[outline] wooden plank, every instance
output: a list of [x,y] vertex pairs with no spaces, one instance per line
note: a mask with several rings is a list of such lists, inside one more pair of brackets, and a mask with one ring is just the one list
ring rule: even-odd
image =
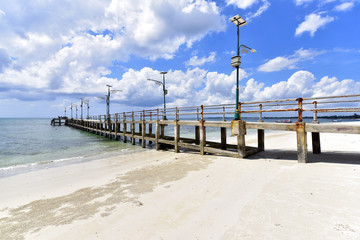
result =
[[237,152],[233,151],[218,149],[209,147],[205,147],[204,150],[206,152],[216,154],[228,156],[238,158],[239,156]]
[[196,126],[200,126],[200,122],[198,121],[179,121],[178,124],[181,125]]
[[162,139],[159,139],[159,142],[162,143],[170,145],[174,145],[174,141]]
[[271,130],[275,130],[292,131],[296,131],[296,124],[294,123],[279,123],[261,122],[247,122],[246,124],[246,128],[249,129],[258,129]]
[[231,122],[227,122],[213,121],[206,121],[205,124],[206,127],[217,127],[230,128],[231,126]]
[[308,132],[330,133],[334,133],[353,134],[360,134],[360,125],[356,125],[340,124],[336,123],[330,124],[317,124],[307,123],[305,127],[305,131]]
[[195,150],[200,151],[200,147],[201,146],[192,144],[180,142],[177,144],[181,147]]

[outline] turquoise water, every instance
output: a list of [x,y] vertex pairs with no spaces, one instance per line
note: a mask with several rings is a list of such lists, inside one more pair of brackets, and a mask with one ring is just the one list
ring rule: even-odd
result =
[[0,168],[1,170],[40,165],[57,162],[57,163],[76,162],[87,161],[102,156],[106,157],[120,154],[131,151],[141,151],[141,147],[123,143],[122,141],[115,141],[107,139],[103,137],[75,129],[65,126],[50,126],[50,119],[0,119]]

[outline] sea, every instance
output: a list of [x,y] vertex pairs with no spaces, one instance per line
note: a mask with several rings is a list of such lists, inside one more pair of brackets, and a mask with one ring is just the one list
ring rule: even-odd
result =
[[[101,136],[65,126],[54,126],[50,125],[51,119],[22,119],[0,118],[0,178],[15,175],[20,173],[69,164],[79,163],[104,158],[142,151],[146,151],[155,147],[151,145],[144,149],[139,144],[123,143],[123,141],[115,141]],[[212,128],[208,127],[206,131],[207,140],[214,141],[219,141],[220,137],[220,132],[218,128]],[[194,137],[194,128],[189,126],[182,126],[181,133],[181,137]],[[165,128],[165,134],[169,136],[173,136],[174,129],[172,125]],[[248,130],[247,135],[256,134],[256,130]],[[266,118],[265,121],[274,122],[279,119]],[[321,119],[320,122],[330,122],[335,119]],[[258,121],[255,119],[243,119],[246,121]],[[230,129],[228,129],[227,136],[230,136]],[[296,118],[290,120],[296,123]],[[221,119],[211,119],[215,121]]]

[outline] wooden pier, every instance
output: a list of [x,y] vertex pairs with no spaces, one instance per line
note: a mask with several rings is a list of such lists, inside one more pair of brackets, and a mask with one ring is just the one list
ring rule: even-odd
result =
[[66,122],[68,118],[66,117],[60,117],[60,116],[57,118],[53,118],[51,121],[51,125],[55,126],[58,125],[58,126],[65,125]]
[[[117,140],[122,139],[125,143],[129,140],[134,145],[137,139],[145,149],[147,144],[155,144],[156,150],[173,147],[176,153],[183,149],[191,149],[199,152],[203,155],[207,153],[223,155],[234,157],[244,158],[265,150],[265,130],[296,131],[297,145],[297,158],[300,163],[308,162],[307,133],[312,133],[313,154],[321,154],[320,133],[337,133],[360,134],[360,126],[335,123],[320,124],[317,117],[319,113],[351,112],[353,113],[360,112],[359,104],[360,100],[360,95],[343,96],[315,98],[304,98],[244,103],[240,103],[240,116],[258,114],[258,120],[250,121],[239,120],[233,121],[227,121],[228,117],[233,116],[235,104],[217,105],[166,109],[166,113],[163,109],[147,110],[112,114],[108,116],[104,115],[96,116],[89,119],[67,119],[66,125]],[[263,113],[287,113],[290,112],[297,112],[297,123],[285,123],[263,122]],[[249,129],[257,130],[257,147],[246,146],[245,135]],[[218,128],[220,132],[220,141],[209,141],[206,136],[208,127]],[[228,129],[236,133],[236,144],[231,144],[227,142]],[[308,123],[303,122],[303,112],[313,112],[313,123]],[[192,136],[183,137],[180,130],[185,127],[194,129]],[[166,135],[165,128],[173,129],[170,134]],[[329,106],[325,108],[319,108],[319,104]],[[336,100],[345,98],[347,100]],[[304,106],[311,106],[309,109]]]

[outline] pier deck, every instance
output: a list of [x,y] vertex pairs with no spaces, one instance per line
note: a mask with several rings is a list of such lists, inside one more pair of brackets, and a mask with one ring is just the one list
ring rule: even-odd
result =
[[[227,121],[226,116],[233,113],[234,105],[230,104],[166,109],[166,112],[162,109],[117,113],[110,116],[102,115],[87,119],[67,119],[66,125],[117,140],[130,141],[134,145],[137,139],[144,148],[146,143],[155,144],[156,150],[166,147],[173,147],[177,153],[182,149],[190,149],[199,151],[201,155],[208,153],[243,158],[265,150],[265,130],[275,130],[296,132],[297,144],[297,158],[300,163],[308,162],[307,133],[312,133],[312,145],[314,154],[321,154],[320,133],[333,133],[360,134],[360,125],[356,125],[336,123],[324,123],[320,124],[317,118],[317,114],[323,112],[360,112],[358,95],[316,98],[304,98],[246,103],[240,103],[240,114],[259,114],[259,121],[245,121],[241,120]],[[294,111],[298,112],[297,123],[279,123],[263,121],[263,113],[285,113]],[[245,135],[249,129],[257,130],[257,147],[246,146]],[[206,134],[209,127],[218,128],[220,132],[219,142],[207,140]],[[303,115],[305,111],[313,112],[313,123],[303,123]],[[236,136],[236,144],[230,144],[226,141],[229,128]],[[181,130],[185,126],[194,129],[192,136],[182,137]],[[337,101],[333,98],[352,98],[351,100]],[[329,104],[329,108],[318,108],[319,104]],[[165,127],[174,131],[166,131],[170,136],[165,135]],[[307,109],[303,106],[312,104],[313,108]],[[180,120],[180,116],[193,119],[186,119]],[[165,116],[174,118],[169,121]],[[357,104],[355,107],[345,104]],[[222,119],[214,122],[213,118]],[[324,99],[332,99],[326,103]],[[296,104],[297,108],[289,107]],[[338,108],[336,104],[343,104]],[[321,103],[315,100],[322,100]],[[246,111],[246,107],[251,108]]]

